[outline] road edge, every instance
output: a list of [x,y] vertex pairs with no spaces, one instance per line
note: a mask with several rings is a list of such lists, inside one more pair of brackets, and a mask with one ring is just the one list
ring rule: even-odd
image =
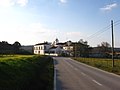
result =
[[56,70],[55,63],[55,59],[53,57],[54,69],[54,85],[53,83],[54,87],[53,85],[54,89],[55,90],[56,90]]
[[110,74],[114,76],[116,76],[120,78],[120,76],[116,74],[103,70],[96,67],[91,66],[84,63],[82,63],[78,61],[74,60],[71,58],[69,58],[69,59],[74,61],[85,66],[98,70],[105,73]]

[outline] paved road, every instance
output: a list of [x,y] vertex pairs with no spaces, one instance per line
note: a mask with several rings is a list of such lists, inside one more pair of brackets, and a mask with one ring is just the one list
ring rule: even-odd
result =
[[54,86],[54,90],[120,90],[120,77],[116,75],[109,73],[103,71],[86,65],[73,60],[69,58],[58,57],[54,57],[55,71],[55,78],[54,76],[55,81]]

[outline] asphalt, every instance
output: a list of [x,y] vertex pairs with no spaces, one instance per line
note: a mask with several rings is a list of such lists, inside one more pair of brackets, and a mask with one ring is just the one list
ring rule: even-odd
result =
[[54,78],[54,90],[120,90],[120,76],[115,75],[101,70],[97,69],[81,63],[76,61],[69,58],[59,57],[54,57],[54,71],[55,69]]

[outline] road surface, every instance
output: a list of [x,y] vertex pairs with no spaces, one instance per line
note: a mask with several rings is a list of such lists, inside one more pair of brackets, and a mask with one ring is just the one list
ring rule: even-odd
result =
[[73,60],[69,58],[58,57],[54,57],[54,67],[55,65],[54,71],[55,69],[54,78],[54,90],[120,90],[120,76],[115,75],[98,69],[92,67],[81,63]]

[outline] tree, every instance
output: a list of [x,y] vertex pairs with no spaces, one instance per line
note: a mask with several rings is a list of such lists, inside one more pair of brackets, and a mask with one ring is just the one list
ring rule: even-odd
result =
[[74,49],[75,53],[74,51],[75,56],[88,57],[89,55],[89,46],[87,42],[88,41],[83,41],[83,39],[80,39],[79,41],[74,44]]
[[110,46],[111,45],[107,42],[102,42],[101,45],[102,47],[106,47],[109,48]]
[[21,45],[17,40],[16,42],[14,42],[13,46],[15,53],[19,53],[19,52]]
[[102,42],[101,45],[99,45],[97,46],[102,49],[100,50],[103,52],[108,52],[110,47],[110,44],[107,42]]
[[83,39],[81,39],[77,42],[80,43],[84,44],[82,43],[84,43]]
[[100,54],[101,53],[106,57],[107,57],[109,52],[110,52],[110,47],[111,47],[109,43],[107,42],[102,42],[101,44],[97,46],[99,49]]
[[11,44],[10,45],[7,41],[4,41],[0,42],[0,54],[7,54],[5,55],[9,54],[12,54],[13,52],[13,48]]

